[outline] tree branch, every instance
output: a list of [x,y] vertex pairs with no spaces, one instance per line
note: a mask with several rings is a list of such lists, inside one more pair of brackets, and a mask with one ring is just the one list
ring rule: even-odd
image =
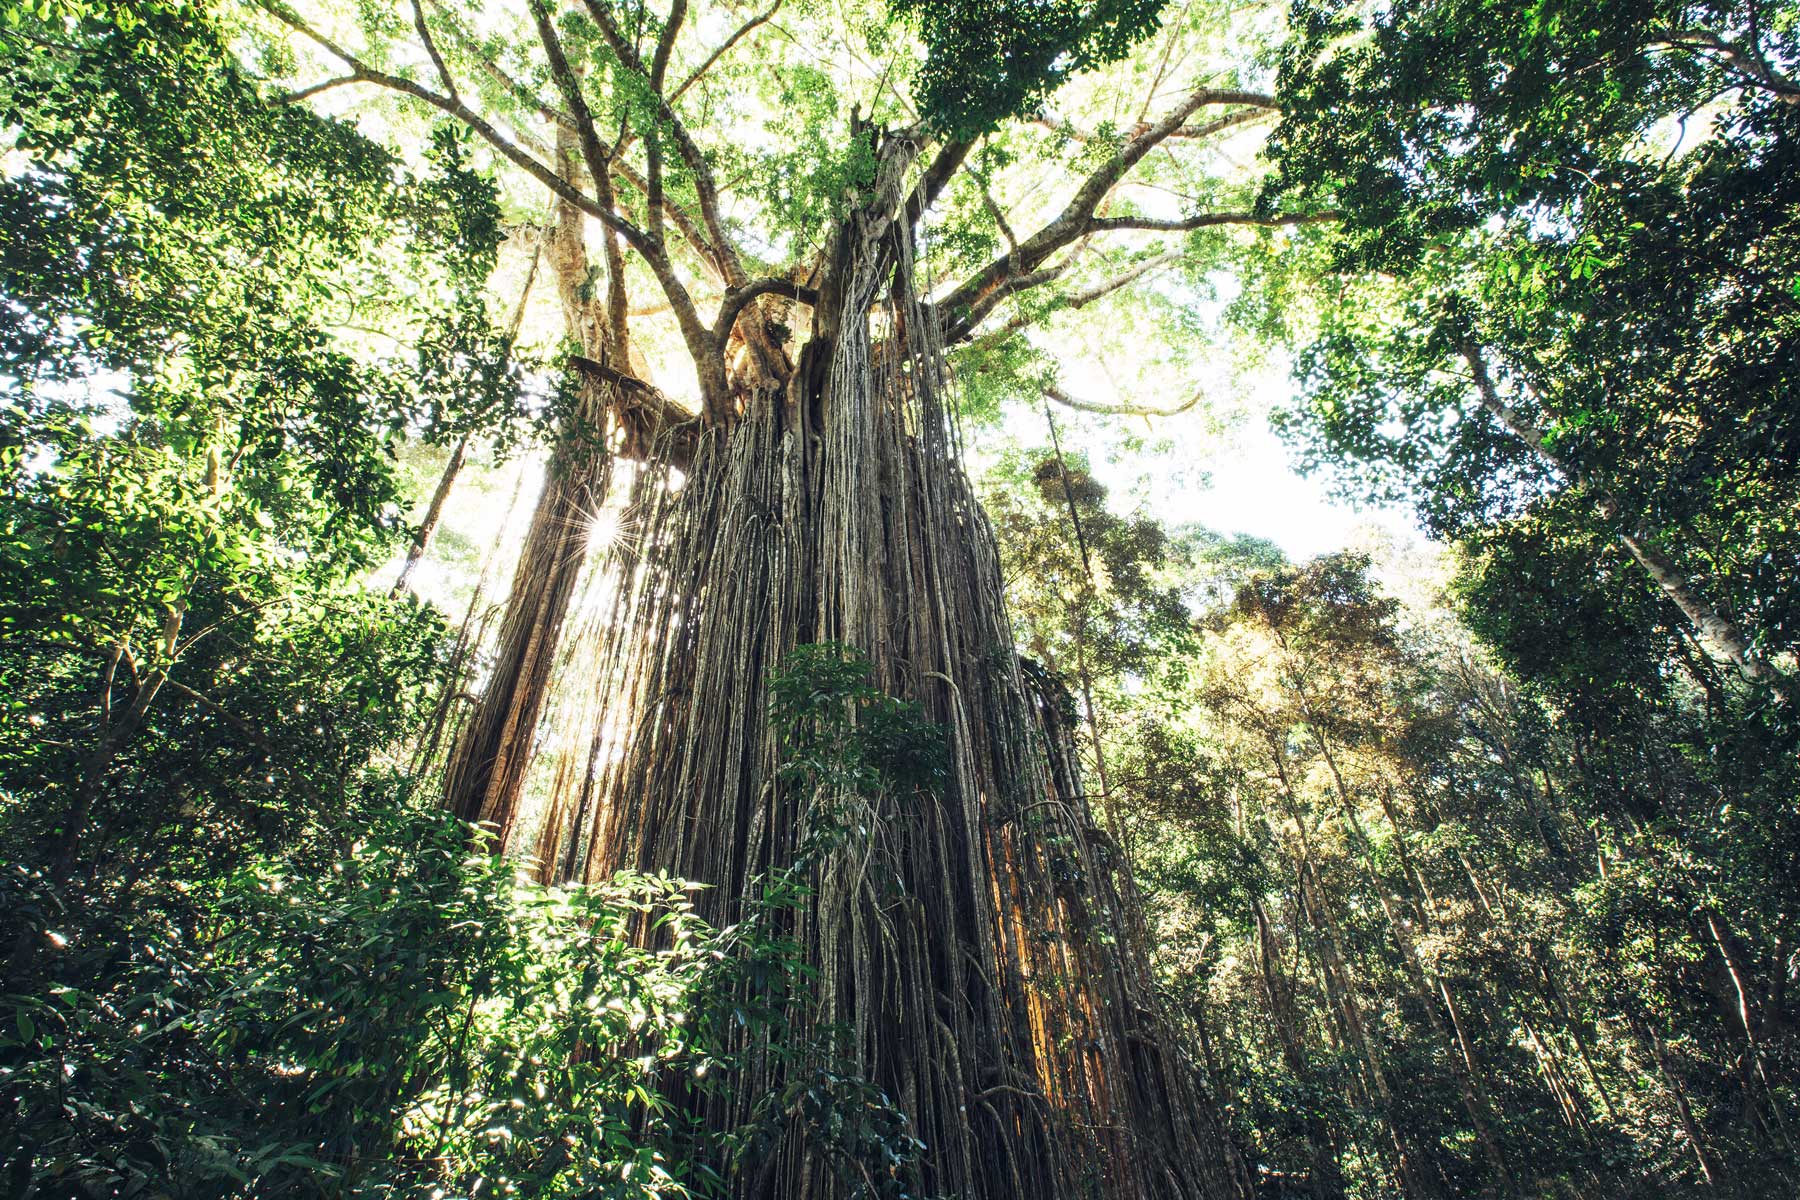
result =
[[951,313],[951,323],[941,331],[944,344],[949,347],[967,339],[986,317],[1009,297],[1060,278],[1073,266],[1075,258],[1073,254],[1062,262],[1033,271],[1010,275],[963,314]]
[[1238,102],[1248,93],[1224,92],[1202,87],[1189,93],[1159,121],[1144,127],[1127,139],[1118,151],[1089,175],[1058,215],[1020,245],[1018,252],[997,259],[950,293],[938,307],[945,312],[971,311],[1014,273],[1034,271],[1053,254],[1088,232],[1099,205],[1124,176],[1151,151],[1178,130],[1195,111],[1208,104]]
[[687,14],[687,0],[673,0],[670,12],[656,46],[649,75],[650,81],[657,95],[661,96],[668,66],[674,43]]
[[916,224],[935,201],[959,168],[974,145],[973,141],[953,141],[942,146],[922,174],[908,198],[903,209],[903,219],[908,226]]
[[[279,0],[258,0],[260,7],[349,66],[359,80],[412,96],[462,121],[508,159],[552,191],[618,234],[649,266],[669,300],[695,366],[709,416],[723,418],[727,412],[727,390],[722,355],[696,311],[691,297],[675,272],[664,248],[609,206],[589,196],[521,148],[458,98],[444,96],[409,80],[376,70],[306,24]],[[584,154],[596,179],[605,178],[608,166],[607,154],[594,131],[592,120],[548,16],[545,0],[531,0],[540,35],[571,116],[583,138]]]
[[[728,414],[727,384],[721,349],[699,317],[692,299],[673,268],[660,235],[653,237],[618,218],[617,230],[650,267],[669,299],[697,374],[705,409],[709,418],[723,420]],[[575,122],[589,170],[598,187],[609,187],[610,158],[596,131],[578,80],[566,57],[550,16],[547,0],[529,0],[540,41],[548,57],[552,75]],[[660,203],[651,203],[650,210],[660,215]],[[604,11],[601,5],[591,0],[589,8]]]
[[[747,279],[735,247],[726,235],[719,215],[717,184],[709,163],[644,64],[637,50],[625,37],[608,6],[600,0],[583,0],[607,43],[623,65],[644,77],[650,83],[658,104],[660,120],[666,123],[680,155],[693,176],[702,221],[715,251],[715,264],[729,287],[741,286]],[[621,137],[618,149],[623,150],[629,143],[629,137]],[[685,9],[685,0],[677,0],[678,6]]]
[[1250,212],[1214,212],[1167,219],[1134,216],[1096,217],[1087,222],[1086,231],[1093,233],[1126,230],[1180,232],[1225,225],[1241,225],[1265,227],[1280,227],[1338,221],[1342,214],[1331,212],[1261,215]]
[[279,104],[295,104],[332,89],[347,85],[366,81],[362,75],[353,74],[331,78],[295,91],[289,92],[277,98]]
[[[461,48],[479,61],[480,69],[517,101],[553,123],[571,130],[576,130],[574,119],[570,114],[540,98],[491,60],[465,31],[456,24],[453,16],[438,9],[445,18],[447,29]],[[682,206],[670,200],[665,193],[661,208],[663,213],[680,232],[702,263],[722,281],[724,276],[717,264],[718,254],[708,242],[695,217]],[[624,158],[622,145],[615,145],[606,152],[616,178],[642,195],[648,195],[648,181]],[[670,306],[665,305],[658,311],[667,311]],[[529,145],[531,139],[520,137]]]
[[1279,110],[1272,108],[1248,108],[1203,123],[1183,125],[1171,136],[1170,140],[1194,141],[1203,140],[1223,131],[1256,121],[1279,115]]
[[1171,417],[1188,411],[1196,406],[1205,396],[1204,389],[1197,390],[1191,398],[1178,406],[1167,408],[1127,404],[1107,405],[1080,400],[1070,395],[1058,385],[1048,384],[1043,387],[1043,393],[1047,399],[1069,408],[1094,414],[1152,417]]
[[219,717],[248,737],[265,751],[272,751],[271,743],[263,731],[244,718],[230,711],[211,698],[171,678],[164,678],[163,686],[181,694]]
[[713,336],[722,345],[729,336],[738,317],[751,302],[764,295],[778,295],[811,306],[818,302],[817,290],[780,277],[770,277],[757,280],[742,287],[727,290],[713,329]]
[[[1217,91],[1206,104],[1233,104],[1243,106],[1241,111],[1198,124],[1183,124],[1167,135],[1169,140],[1200,140],[1232,127],[1280,113],[1280,108],[1274,96],[1251,92]],[[1034,124],[1085,144],[1094,140],[1095,134],[1077,128],[1065,118],[1046,116],[1037,119]],[[1127,131],[1127,136],[1138,136],[1152,127],[1146,123],[1140,123]]]
[[701,425],[696,415],[671,400],[645,381],[583,356],[571,356],[569,361],[577,370],[593,379],[612,385],[615,398],[613,409],[628,440],[621,454],[644,462],[661,454],[673,465],[683,470],[690,469],[699,444]]
[[1620,501],[1552,449],[1547,434],[1532,416],[1513,407],[1500,393],[1490,373],[1484,353],[1471,334],[1459,339],[1458,352],[1468,366],[1482,407],[1507,431],[1526,444],[1537,457],[1571,482],[1590,488],[1597,496],[1597,507],[1604,520],[1621,524],[1616,533],[1627,551],[1690,622],[1700,636],[1748,678],[1772,684],[1784,702],[1800,700],[1794,681],[1763,658],[1744,629],[1700,592],[1698,587],[1657,544],[1659,539],[1640,519],[1635,520],[1622,513]]
[[[651,237],[662,239],[663,164],[660,131],[654,128],[646,141],[647,165],[646,176],[648,188],[646,193],[647,215]],[[661,99],[669,60],[675,39],[686,14],[686,0],[673,0],[670,13],[656,44],[648,79],[652,94]]]
[[[1082,235],[1123,230],[1178,232],[1216,226],[1239,225],[1278,227],[1338,220],[1340,214],[1332,213],[1259,215],[1245,212],[1201,213],[1184,218],[1092,217],[1082,226]],[[947,347],[968,339],[1002,301],[1020,292],[1053,280],[1066,271],[1068,262],[1057,268],[1047,268],[1001,276],[986,292],[960,310],[954,307],[955,294],[935,307],[949,317],[942,336]],[[1181,257],[1171,250],[1086,294],[1081,294],[1059,307],[1080,307],[1131,283],[1150,270]],[[1031,323],[1029,319],[1016,318],[997,332],[1010,332]],[[1008,258],[1024,257],[1018,253]]]
[[1673,48],[1710,51],[1718,55],[1727,67],[1774,95],[1781,102],[1792,105],[1800,105],[1800,84],[1772,66],[1755,46],[1746,47],[1733,42],[1716,31],[1699,28],[1671,30],[1660,44]]
[[[1178,251],[1165,251],[1136,263],[1114,276],[1098,284],[1050,303],[1044,314],[1015,316],[996,328],[983,334],[982,342],[1000,338],[1034,324],[1039,316],[1054,312],[1083,308],[1114,292],[1122,289],[1155,270],[1179,261],[1184,256]],[[956,342],[946,333],[946,345],[952,345]],[[967,336],[974,331],[972,326],[963,336]]]
[[767,22],[779,11],[784,0],[777,1],[766,11],[743,24],[679,85],[669,97],[669,104],[676,102],[746,35]]
[[371,84],[411,96],[461,120],[504,156],[552,191],[605,223],[625,223],[618,214],[602,209],[596,202],[503,135],[491,124],[461,101],[440,95],[414,82],[375,69],[310,27],[278,0],[257,0],[261,8],[350,67],[354,74],[340,81],[326,81],[334,85],[353,82]]
[[421,0],[412,0],[411,6],[415,28],[427,53],[433,64],[449,98],[453,100],[459,99],[454,79],[438,49],[427,26]]

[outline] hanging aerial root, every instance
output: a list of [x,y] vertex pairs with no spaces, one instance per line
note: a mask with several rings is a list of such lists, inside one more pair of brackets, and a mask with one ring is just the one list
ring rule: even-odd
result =
[[[1028,684],[1012,646],[993,536],[959,467],[945,401],[949,382],[933,321],[910,292],[909,247],[892,238],[851,245],[823,392],[816,406],[786,406],[778,392],[750,398],[743,420],[708,428],[688,447],[663,433],[631,478],[593,596],[597,616],[580,630],[585,741],[569,750],[580,762],[558,772],[535,852],[546,879],[598,880],[621,868],[666,873],[710,885],[695,901],[706,920],[728,925],[744,916],[758,881],[800,863],[811,887],[787,929],[817,974],[812,1002],[791,1037],[825,1046],[910,1119],[922,1151],[923,1195],[966,1197],[1219,1198],[1243,1194],[1217,1113],[1174,1046],[1149,977],[1130,878],[1086,807],[1066,720],[1043,679]],[[770,714],[770,681],[797,647],[828,642],[856,648],[879,692],[907,699],[944,732],[945,773],[932,788],[890,791],[846,809],[850,836],[829,856],[801,856],[817,795],[781,771],[785,747]],[[800,1121],[784,1131],[755,1171],[732,1176],[733,1196],[849,1197],[829,1151]],[[717,1127],[742,1125],[801,1068],[751,1045],[734,1094],[695,1097],[698,1114]],[[868,316],[883,289],[887,308],[878,325]]]

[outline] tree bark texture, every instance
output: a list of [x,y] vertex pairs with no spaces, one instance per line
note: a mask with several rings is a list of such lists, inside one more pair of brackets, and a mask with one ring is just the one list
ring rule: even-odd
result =
[[[746,915],[760,878],[796,863],[816,796],[781,775],[782,748],[768,716],[770,677],[794,646],[835,641],[862,652],[881,690],[915,701],[947,734],[950,780],[938,790],[862,799],[856,835],[806,866],[811,889],[787,928],[818,975],[790,1042],[835,1031],[835,1051],[906,1113],[924,1149],[922,1193],[978,1200],[1023,1197],[1206,1200],[1246,1194],[1215,1107],[1175,1045],[1140,949],[1147,942],[1116,843],[1096,828],[1081,788],[1064,698],[1025,678],[1012,644],[993,535],[958,464],[937,320],[912,289],[912,249],[890,146],[873,195],[840,225],[820,289],[812,340],[786,380],[749,363],[733,380],[735,420],[708,422],[685,463],[671,465],[672,439],[651,446],[644,472],[662,472],[654,488],[635,481],[621,536],[607,552],[612,621],[599,628],[597,693],[605,700],[579,799],[555,797],[535,848],[547,876],[599,880],[624,867],[707,883],[695,900],[702,917],[726,925]],[[732,1177],[732,1196],[770,1198],[848,1196],[826,1145],[791,1121],[757,1168]],[[696,1114],[715,1127],[737,1126],[800,1068],[758,1048],[745,1032],[751,1064],[730,1096],[695,1097]]]
[[[607,492],[613,459],[607,446],[614,385],[584,374],[572,410],[562,422],[515,572],[493,660],[475,705],[450,755],[443,804],[464,820],[490,826],[505,842],[511,833],[532,755],[532,743],[550,684],[569,604],[586,559],[592,521]],[[548,249],[569,334],[587,357],[605,362],[614,351],[599,305],[590,297],[582,214],[570,202],[558,202]]]

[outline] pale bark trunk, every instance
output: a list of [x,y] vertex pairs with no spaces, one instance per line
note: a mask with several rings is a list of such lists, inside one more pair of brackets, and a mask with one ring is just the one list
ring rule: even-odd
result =
[[[1783,699],[1793,699],[1793,681],[1759,654],[1743,629],[1709,600],[1657,545],[1653,533],[1641,527],[1618,534],[1626,549],[1711,647],[1735,666],[1746,678],[1769,684]],[[1583,475],[1549,449],[1546,437],[1531,419],[1507,403],[1495,387],[1479,348],[1472,342],[1465,342],[1460,350],[1472,373],[1482,406],[1507,430],[1529,447],[1546,464],[1572,482],[1582,482]],[[1617,500],[1602,493],[1598,501],[1604,516],[1613,520],[1621,517]]]
[[409,590],[411,575],[430,548],[451,491],[467,459],[470,440],[466,435],[456,443],[441,475],[420,525],[409,547],[407,556],[390,594],[396,598]]
[[1527,952],[1539,969],[1549,996],[1575,1043],[1586,1073],[1600,1099],[1603,1110],[1608,1120],[1616,1120],[1617,1115],[1613,1100],[1593,1057],[1593,1047],[1570,1005],[1566,995],[1550,965],[1535,946],[1528,944]]

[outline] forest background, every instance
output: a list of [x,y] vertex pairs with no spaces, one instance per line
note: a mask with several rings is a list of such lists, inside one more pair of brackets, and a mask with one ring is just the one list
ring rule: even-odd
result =
[[[0,1172],[16,1195],[1053,1196],[1789,1196],[1800,1183],[1800,758],[1800,353],[1800,8],[1788,3],[905,3],[147,4],[50,0],[0,9],[0,298],[0,950]],[[1386,531],[1322,553],[1188,520],[1183,499],[1268,423],[1311,485],[1383,512]]]

